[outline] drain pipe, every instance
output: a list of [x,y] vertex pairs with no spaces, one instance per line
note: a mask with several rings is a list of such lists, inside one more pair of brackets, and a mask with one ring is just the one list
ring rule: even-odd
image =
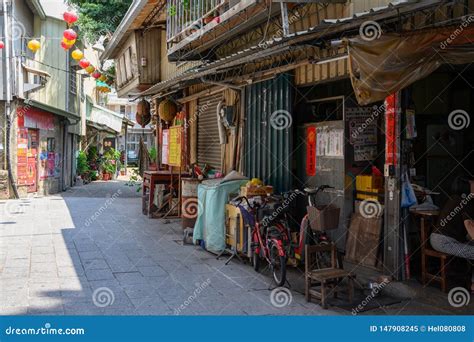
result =
[[2,0],[2,7],[4,16],[3,21],[4,25],[5,47],[5,69],[6,73],[5,82],[6,93],[5,114],[5,125],[6,123],[5,137],[6,159],[8,176],[13,193],[14,198],[18,199],[19,198],[17,186],[15,181],[13,177],[11,158],[10,144],[11,128],[11,119],[10,115],[11,107],[11,100],[12,96],[11,92],[10,55],[10,40],[8,32],[8,21],[7,0]]

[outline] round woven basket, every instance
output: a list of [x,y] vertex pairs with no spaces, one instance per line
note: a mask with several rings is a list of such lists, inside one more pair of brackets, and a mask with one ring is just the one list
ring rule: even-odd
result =
[[158,108],[158,113],[160,118],[164,121],[169,122],[173,120],[177,113],[177,107],[175,103],[172,101],[167,99],[160,102]]

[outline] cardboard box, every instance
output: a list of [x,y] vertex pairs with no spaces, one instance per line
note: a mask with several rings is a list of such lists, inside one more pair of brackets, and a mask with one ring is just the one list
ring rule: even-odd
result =
[[324,231],[328,230],[337,229],[339,225],[340,208],[334,207],[336,206],[329,204],[331,205],[320,206],[316,207],[312,206],[307,206],[308,217],[310,224],[312,230],[320,231]]
[[241,196],[251,197],[252,196],[266,196],[273,193],[273,187],[271,186],[242,186],[241,189]]

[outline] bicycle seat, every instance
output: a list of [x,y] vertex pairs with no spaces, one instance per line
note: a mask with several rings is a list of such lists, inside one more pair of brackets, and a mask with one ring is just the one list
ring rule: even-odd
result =
[[318,192],[320,190],[317,188],[304,188],[304,192],[308,194],[314,194]]

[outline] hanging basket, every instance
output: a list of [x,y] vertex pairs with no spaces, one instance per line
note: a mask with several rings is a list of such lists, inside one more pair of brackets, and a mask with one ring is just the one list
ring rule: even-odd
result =
[[149,124],[151,120],[151,118],[150,103],[143,99],[138,103],[137,108],[136,119],[137,123],[141,125],[143,128],[148,124]]
[[177,111],[177,107],[175,103],[172,101],[167,99],[162,101],[161,101],[158,107],[158,112],[159,116],[163,121],[167,122],[171,122],[176,115]]

